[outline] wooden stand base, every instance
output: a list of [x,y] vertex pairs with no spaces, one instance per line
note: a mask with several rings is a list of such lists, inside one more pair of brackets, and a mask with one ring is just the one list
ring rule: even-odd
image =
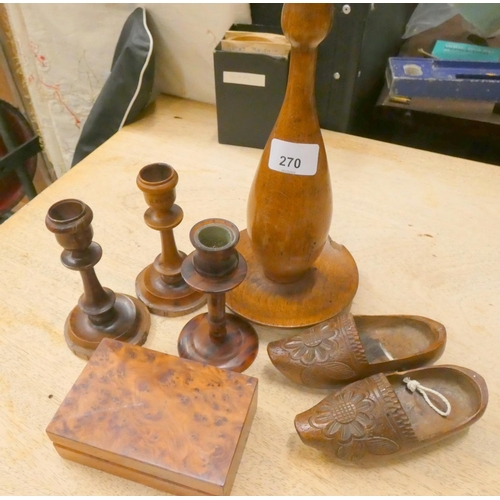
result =
[[68,346],[72,352],[87,361],[104,338],[111,338],[135,345],[145,344],[150,326],[150,315],[145,305],[137,299],[128,295],[117,293],[114,307],[116,311],[115,319],[108,324],[96,327],[78,305],[72,310],[66,321],[64,329],[65,338]]
[[203,314],[191,319],[184,327],[179,337],[178,346],[179,355],[184,358],[204,363],[208,363],[219,368],[241,372],[248,368],[253,362],[257,356],[259,344],[258,337],[253,327],[241,318],[231,314],[226,314],[226,335],[217,341],[208,333],[210,328],[208,314]]
[[246,279],[238,287],[227,293],[227,306],[235,313],[255,323],[272,327],[293,328],[310,326],[335,316],[343,311],[348,311],[357,290],[359,277],[356,262],[345,247],[334,242],[329,238],[322,253],[315,263],[314,267],[307,272],[303,278],[293,284],[279,284],[268,279],[264,274],[262,268],[253,253],[249,237],[246,230],[241,232],[240,239],[237,249],[246,260],[248,268]]
[[136,293],[138,297],[148,308],[151,313],[162,316],[171,317],[176,317],[190,313],[202,307],[207,301],[206,294],[193,289],[182,280],[175,286],[169,285],[163,280],[161,275],[155,268],[153,263],[148,266],[137,276],[136,283]]

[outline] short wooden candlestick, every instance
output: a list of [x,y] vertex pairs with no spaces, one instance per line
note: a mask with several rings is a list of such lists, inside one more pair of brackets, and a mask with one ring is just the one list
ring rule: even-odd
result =
[[95,273],[94,266],[101,260],[102,250],[98,244],[92,241],[93,235],[91,224],[93,217],[92,210],[83,202],[73,199],[68,199],[55,203],[49,210],[46,217],[46,227],[56,235],[57,240],[64,249],[61,255],[62,264],[70,269],[80,271],[85,292],[80,298],[77,305],[71,312],[66,321],[64,330],[66,341],[70,349],[81,358],[88,360],[103,338],[110,338],[136,345],[142,345],[146,340],[150,325],[150,316],[146,307],[137,299],[128,295],[117,293],[102,287]]
[[151,313],[163,316],[175,317],[195,311],[206,303],[206,296],[188,286],[181,276],[181,266],[186,254],[177,249],[174,237],[173,230],[183,220],[183,210],[175,204],[175,188],[178,182],[178,173],[170,166],[163,163],[153,163],[142,168],[137,177],[137,185],[144,194],[145,199],[150,208],[145,212],[144,219],[146,223],[150,228],[160,231],[162,250],[153,263],[146,267],[138,276],[136,280],[136,293],[140,300],[146,304]]
[[186,258],[182,265],[181,270],[184,279],[193,289],[208,293],[208,313],[200,314],[188,322],[180,333],[178,344],[178,352],[181,357],[210,364],[221,368],[242,372],[252,364],[258,352],[258,337],[253,327],[246,321],[234,315],[225,313],[225,293],[239,285],[246,276],[247,269],[246,262],[235,249],[239,239],[239,232],[236,226],[230,222],[222,219],[208,219],[195,224],[190,233],[190,239],[196,250]]

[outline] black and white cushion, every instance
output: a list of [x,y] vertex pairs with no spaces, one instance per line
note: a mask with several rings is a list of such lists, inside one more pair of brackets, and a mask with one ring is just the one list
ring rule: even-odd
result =
[[125,23],[119,38],[114,54],[110,75],[104,85],[85,123],[74,153],[72,166],[78,163],[125,125],[134,121],[148,103],[152,92],[155,72],[153,44],[153,39],[147,24],[146,11],[142,6],[134,10]]

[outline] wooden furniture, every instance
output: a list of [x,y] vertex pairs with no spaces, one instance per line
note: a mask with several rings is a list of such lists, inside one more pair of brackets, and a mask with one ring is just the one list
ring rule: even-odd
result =
[[136,280],[136,294],[147,305],[150,312],[163,316],[177,316],[189,313],[199,308],[207,302],[204,294],[190,288],[184,281],[181,275],[181,266],[186,254],[177,250],[173,232],[173,228],[177,227],[183,219],[183,211],[179,206],[174,204],[176,195],[175,189],[178,182],[178,174],[171,166],[163,163],[155,163],[143,167],[137,175],[137,184],[150,208],[144,213],[144,220],[149,227],[160,232],[162,250],[153,263],[146,267],[138,276]]
[[[408,146],[500,165],[500,147],[495,139],[500,130],[500,115],[494,102],[423,98],[413,97],[406,103],[393,102],[389,96],[387,85],[383,85],[373,114],[379,119],[378,127],[372,132],[376,138]],[[405,57],[422,57],[422,50],[431,54],[436,40],[472,44],[481,39],[468,31],[461,15],[456,15],[440,25],[406,39],[397,55]],[[490,47],[500,48],[500,35],[483,40]]]
[[[292,335],[292,331],[256,326],[260,341],[258,357],[244,374],[259,378],[259,400],[255,417],[232,491],[236,495],[445,495],[498,494],[500,481],[500,389],[499,339],[500,321],[500,231],[500,170],[495,167],[328,131],[322,131],[331,172],[336,221],[329,230],[333,238],[348,245],[360,269],[360,285],[351,309],[354,315],[418,314],[432,318],[446,325],[449,341],[439,363],[466,366],[482,374],[490,388],[490,403],[484,416],[466,433],[379,466],[364,467],[336,465],[317,450],[303,445],[294,428],[295,415],[318,404],[330,391],[302,387],[286,380],[270,363],[266,350],[268,342]],[[0,226],[0,277],[0,388],[2,396],[0,404],[0,493],[23,495],[155,495],[159,491],[61,459],[44,431],[86,364],[69,351],[63,337],[64,321],[82,292],[78,273],[64,272],[57,257],[59,245],[43,225],[44,216],[52,204],[64,198],[82,198],[97,213],[93,225],[96,240],[106,249],[98,269],[100,279],[110,288],[134,295],[135,277],[148,263],[158,244],[158,234],[146,228],[141,218],[145,201],[134,180],[143,165],[163,160],[176,166],[184,188],[178,190],[177,199],[186,217],[175,233],[178,246],[190,253],[189,229],[208,215],[230,219],[239,227],[245,227],[248,191],[261,155],[260,150],[218,144],[215,106],[161,96],[140,121],[127,126]],[[175,355],[179,332],[190,317],[165,318],[154,315],[145,347]]]
[[500,148],[493,138],[499,133],[500,115],[494,111],[495,103],[482,101],[464,101],[415,97],[407,103],[393,102],[389,96],[388,89],[385,85],[377,102],[374,114],[378,120],[378,128],[372,135],[380,139],[412,147],[485,162],[500,166]]
[[311,325],[327,319],[349,308],[358,286],[358,271],[353,258],[346,248],[331,241],[328,235],[331,223],[332,207],[332,196],[327,158],[317,115],[314,87],[317,47],[329,32],[332,22],[332,4],[286,4],[283,9],[282,20],[283,31],[291,44],[290,67],[286,94],[278,119],[266,145],[248,198],[247,231],[243,232],[238,250],[248,262],[248,275],[242,285],[228,294],[228,305],[233,311],[247,319],[260,324],[281,327],[299,327]]
[[47,433],[62,457],[171,493],[194,495],[204,494],[221,495],[230,493],[250,430],[257,405],[257,379],[234,373],[112,340],[106,339],[99,346],[52,419],[47,428]]
[[34,133],[28,122],[19,110],[6,101],[0,100],[0,217],[16,206],[25,195],[31,200],[37,195],[33,180],[37,166],[37,155],[41,150],[39,139]]
[[258,336],[251,324],[239,317],[225,312],[225,298],[226,292],[238,286],[244,280],[247,270],[246,262],[235,248],[239,240],[239,229],[232,223],[223,219],[206,219],[196,224],[190,231],[190,238],[195,250],[184,261],[181,272],[184,279],[192,288],[208,294],[208,313],[201,314],[193,318],[185,325],[180,334],[178,344],[179,355],[186,358],[239,372],[246,370],[252,363],[257,355],[259,344]]
[[61,261],[65,267],[80,272],[83,283],[84,293],[67,318],[64,329],[64,335],[69,348],[78,356],[88,360],[103,338],[112,338],[133,344],[142,345],[146,340],[150,325],[149,313],[144,305],[134,297],[124,294],[115,294],[111,289],[102,287],[95,273],[94,267],[102,258],[102,247],[93,240],[93,230],[91,225],[93,213],[89,206],[77,199],[66,199],[58,202],[51,206],[47,213],[45,220],[47,228],[54,233],[58,242],[64,249],[61,255]]

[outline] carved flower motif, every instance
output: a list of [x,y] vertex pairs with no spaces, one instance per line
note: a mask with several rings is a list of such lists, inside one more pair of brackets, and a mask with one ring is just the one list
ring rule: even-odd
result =
[[351,391],[328,398],[319,408],[309,421],[311,426],[321,429],[324,435],[328,438],[332,438],[337,435],[340,442],[348,442],[352,437],[361,438],[365,436],[372,420],[374,403],[369,399],[360,394],[356,394]]
[[290,352],[291,359],[301,361],[304,365],[309,365],[317,363],[323,363],[327,361],[332,351],[338,350],[338,343],[334,340],[338,333],[337,331],[329,332],[330,334],[325,335],[328,325],[322,325],[318,327],[314,327],[307,332],[299,336],[294,337],[284,344],[284,349]]

